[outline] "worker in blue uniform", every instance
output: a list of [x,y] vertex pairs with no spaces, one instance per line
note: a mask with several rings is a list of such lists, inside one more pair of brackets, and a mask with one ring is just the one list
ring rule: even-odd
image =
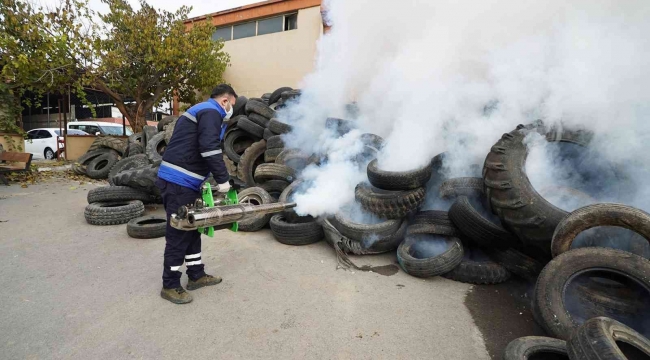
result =
[[193,204],[196,199],[201,197],[201,186],[210,173],[218,185],[216,190],[221,193],[226,193],[230,189],[229,176],[222,155],[221,145],[228,121],[232,115],[237,95],[232,87],[223,83],[214,88],[208,100],[193,106],[180,116],[175,125],[173,135],[165,150],[159,170],[156,184],[160,190],[167,215],[166,242],[164,256],[163,285],[161,297],[177,304],[191,303],[193,297],[180,285],[181,267],[185,262],[188,277],[187,290],[192,290],[220,283],[223,279],[205,273],[201,255],[201,234],[197,231],[184,231],[172,228],[170,224],[170,216],[182,205]]

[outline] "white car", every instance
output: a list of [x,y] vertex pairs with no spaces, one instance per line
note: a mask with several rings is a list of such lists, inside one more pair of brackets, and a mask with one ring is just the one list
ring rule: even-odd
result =
[[[63,141],[59,128],[40,128],[38,129],[34,129],[27,132],[27,140],[24,141],[24,148],[26,153],[32,153],[34,159],[47,159],[49,160],[57,158],[57,153],[63,148],[63,144],[59,142],[59,139]],[[68,134],[73,135],[89,135],[88,133],[78,130],[68,130]]]
[[[73,121],[68,123],[68,130],[75,129],[83,131],[89,134],[96,135],[123,135],[123,125],[121,124],[106,122],[80,121]],[[130,126],[126,126],[126,135],[129,136],[133,134],[132,130]]]

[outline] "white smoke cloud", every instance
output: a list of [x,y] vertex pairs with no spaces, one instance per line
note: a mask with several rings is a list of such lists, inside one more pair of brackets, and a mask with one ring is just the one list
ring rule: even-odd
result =
[[[644,156],[650,149],[650,39],[650,3],[642,0],[564,1],[437,1],[433,2],[376,0],[371,2],[332,0],[326,3],[333,28],[321,38],[315,71],[304,79],[300,101],[281,114],[282,119],[292,124],[295,130],[285,138],[289,146],[301,148],[308,153],[336,150],[335,135],[323,128],[327,116],[346,117],[345,105],[355,100],[359,110],[356,122],[361,132],[376,133],[388,141],[379,157],[379,168],[396,171],[412,169],[424,165],[436,154],[448,151],[445,168],[449,176],[466,176],[470,165],[481,164],[490,148],[504,132],[511,131],[518,124],[541,118],[548,123],[563,121],[565,126],[583,125],[594,131],[596,151],[612,161],[638,164],[635,169],[650,169],[650,159]],[[299,211],[316,215],[334,212],[353,198],[354,181],[364,181],[366,170],[349,162],[357,148],[347,150],[347,156],[332,157],[323,167],[310,169],[303,174],[315,181],[304,197],[297,197]]]

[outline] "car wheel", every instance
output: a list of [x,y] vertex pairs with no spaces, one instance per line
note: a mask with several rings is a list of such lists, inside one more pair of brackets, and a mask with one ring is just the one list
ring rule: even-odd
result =
[[48,148],[45,149],[44,154],[45,159],[50,160],[54,159],[55,158],[55,154],[54,154],[53,150],[48,147]]

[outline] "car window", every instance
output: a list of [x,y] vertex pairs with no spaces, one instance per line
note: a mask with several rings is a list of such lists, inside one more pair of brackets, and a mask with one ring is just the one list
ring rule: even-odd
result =
[[54,131],[57,136],[61,136],[61,131],[59,130],[54,130]]
[[100,128],[97,126],[92,125],[88,125],[81,129],[81,130],[93,135],[94,135],[99,132],[101,133]]
[[37,136],[38,130],[30,130],[32,131],[28,131],[27,134],[28,139],[33,139],[37,138]]
[[68,125],[68,128],[71,129],[79,129],[79,125]]
[[123,129],[122,127],[114,126],[103,126],[101,127],[104,133],[110,135],[122,135],[123,133]]
[[75,129],[69,129],[68,132],[69,135],[89,135],[89,134],[83,131]]
[[51,138],[52,136],[50,132],[46,130],[39,130],[37,135],[39,139]]

